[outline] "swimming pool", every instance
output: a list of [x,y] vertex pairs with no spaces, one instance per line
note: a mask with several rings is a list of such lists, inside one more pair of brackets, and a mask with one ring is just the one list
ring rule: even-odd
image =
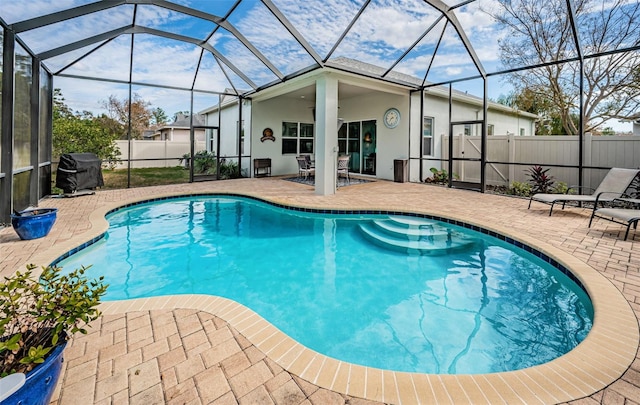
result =
[[[292,211],[249,199],[215,196],[174,199],[132,206],[109,214],[110,230],[105,238],[59,263],[66,268],[92,263],[94,275],[104,274],[111,285],[108,300],[169,294],[203,293],[224,296],[245,304],[302,344],[324,354],[353,363],[394,370],[433,373],[485,373],[523,368],[556,358],[579,343],[590,330],[593,310],[585,293],[567,277],[536,256],[497,239],[448,224],[436,224],[423,218],[365,214],[349,215],[320,214]],[[408,229],[431,228],[430,236],[409,235],[409,255],[398,247],[374,240],[370,233],[378,229],[387,238],[399,229],[398,221]],[[419,238],[433,241],[435,251],[426,251]]]

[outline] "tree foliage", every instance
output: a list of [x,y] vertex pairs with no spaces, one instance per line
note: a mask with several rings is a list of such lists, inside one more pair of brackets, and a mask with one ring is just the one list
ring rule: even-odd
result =
[[130,120],[131,126],[131,139],[142,139],[143,132],[150,126],[155,110],[151,108],[151,103],[143,100],[138,94],[134,93],[130,104],[128,98],[121,100],[117,99],[114,95],[109,96],[108,100],[102,102],[103,107],[107,110],[106,116],[120,125],[122,131],[119,135],[119,139],[128,139],[127,129],[129,126],[129,108],[131,111],[131,116]]
[[156,125],[161,125],[167,123],[168,119],[168,117],[166,113],[162,108],[158,107],[151,111],[152,113],[151,120],[151,124]]
[[65,103],[60,89],[54,89],[53,110],[53,134],[52,139],[54,160],[57,160],[61,154],[70,153],[80,153],[84,152],[95,153],[100,159],[116,161],[120,152],[115,142],[118,138],[121,128],[118,123],[103,115],[96,117],[90,112],[73,112]]
[[[566,0],[497,0],[499,7],[490,13],[506,34],[500,42],[500,57],[506,69],[543,65],[534,69],[514,71],[508,74],[508,81],[514,86],[516,94],[524,94],[526,98],[543,101],[542,110],[547,120],[560,120],[564,134],[576,134],[580,131],[574,116],[578,114],[580,103],[580,63],[574,59],[579,55],[572,29]],[[577,0],[570,2],[573,6],[580,48],[585,55],[602,54],[602,56],[584,59],[584,110],[585,132],[592,132],[610,118],[627,119],[640,107],[640,83],[638,79],[640,64],[640,52],[613,52],[622,49],[633,49],[640,44],[640,3],[636,1],[614,0],[607,2],[600,0]],[[546,64],[557,61],[566,61],[570,59],[574,61],[557,64]]]

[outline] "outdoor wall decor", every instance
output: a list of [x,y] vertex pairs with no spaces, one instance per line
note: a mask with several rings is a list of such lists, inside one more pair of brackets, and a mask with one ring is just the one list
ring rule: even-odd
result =
[[271,128],[265,128],[262,133],[262,137],[260,138],[261,142],[263,142],[267,140],[270,140],[275,142],[275,137]]

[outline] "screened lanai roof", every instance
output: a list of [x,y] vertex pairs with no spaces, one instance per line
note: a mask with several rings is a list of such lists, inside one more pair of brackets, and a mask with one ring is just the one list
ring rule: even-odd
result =
[[[624,24],[626,14],[634,14],[637,22],[638,0],[296,0],[107,0],[99,1],[77,0],[0,0],[0,17],[17,36],[22,44],[40,58],[51,73],[59,77],[84,78],[206,92],[250,94],[317,68],[327,66],[397,82],[408,76],[422,80],[402,83],[414,88],[469,78],[487,77],[504,71],[511,71],[556,61],[571,61],[625,51],[637,52],[640,44],[640,34],[631,36],[607,49],[598,49],[580,45],[589,42],[593,24],[598,24],[613,36]],[[532,37],[563,40],[565,46],[536,53],[537,43],[524,41],[520,46],[531,51],[532,57],[509,61],[499,55],[500,42],[512,33],[513,28],[496,22],[496,16],[509,12],[504,5],[514,8],[514,3],[521,3],[539,11],[545,20],[540,26],[549,32],[538,32]],[[339,62],[346,58],[381,67],[376,72],[362,72]],[[556,33],[558,21],[570,21],[570,33]],[[614,19],[605,12],[615,2],[620,8]]]

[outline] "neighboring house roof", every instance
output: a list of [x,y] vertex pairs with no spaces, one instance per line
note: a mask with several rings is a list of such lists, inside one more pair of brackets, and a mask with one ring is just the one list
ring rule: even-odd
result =
[[[166,131],[172,129],[191,129],[191,121],[190,116],[180,113],[178,113],[174,122],[158,126],[154,129],[148,129],[143,132],[143,138],[152,138],[156,136],[161,136],[162,131]],[[194,114],[193,125],[196,126],[204,126],[206,121],[205,120],[205,116],[200,114]]]
[[159,135],[158,131],[155,129],[146,129],[148,130],[144,130],[142,136],[144,138],[152,138],[157,135]]
[[[191,128],[191,121],[190,116],[178,113],[175,121],[171,123],[164,124],[160,126],[156,129],[156,132],[161,132],[162,130],[173,129],[187,129]],[[193,126],[205,126],[205,116],[200,114],[195,114],[193,118]]]
[[[174,122],[172,123],[166,124],[157,128],[160,130],[174,128],[184,128],[188,129],[191,128],[191,117],[182,113],[178,113]],[[193,126],[205,126],[205,116],[200,114],[194,114],[193,119]]]

